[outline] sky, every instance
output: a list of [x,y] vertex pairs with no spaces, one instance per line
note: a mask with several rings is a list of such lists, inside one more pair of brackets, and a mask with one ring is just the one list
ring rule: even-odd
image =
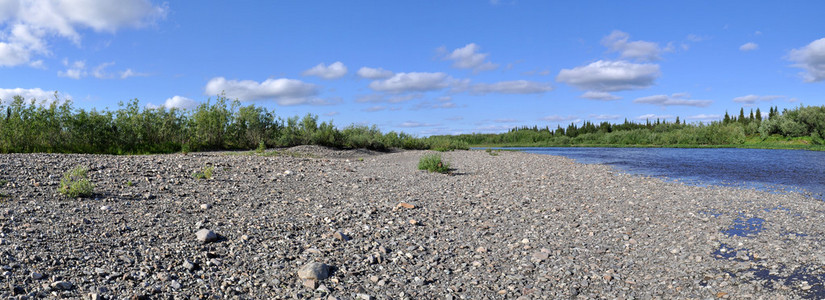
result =
[[45,103],[70,99],[76,108],[116,110],[120,102],[138,99],[142,107],[193,108],[222,95],[252,105],[266,107],[282,118],[312,114],[341,128],[353,124],[378,126],[382,131],[404,132],[420,136],[469,133],[495,133],[522,126],[564,126],[585,121],[618,123],[659,119],[707,122],[721,119],[726,111],[734,115],[743,109],[793,108],[802,105],[825,105],[825,1],[526,1],[522,0],[464,1],[274,1],[36,0],[0,0],[0,101],[7,102],[15,95]]

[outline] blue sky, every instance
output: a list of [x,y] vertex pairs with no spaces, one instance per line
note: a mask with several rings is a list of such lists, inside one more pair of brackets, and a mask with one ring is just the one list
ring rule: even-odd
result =
[[54,90],[83,109],[117,109],[118,102],[138,98],[142,105],[190,108],[223,92],[230,98],[270,109],[283,118],[312,113],[341,127],[351,124],[374,124],[385,131],[396,130],[418,135],[499,132],[521,125],[557,126],[585,120],[616,122],[663,118],[702,122],[721,119],[725,111],[738,114],[739,109],[825,105],[825,1],[314,1],[182,1],[166,2],[142,0],[0,0],[0,99],[7,101],[17,94],[40,101],[52,101]]

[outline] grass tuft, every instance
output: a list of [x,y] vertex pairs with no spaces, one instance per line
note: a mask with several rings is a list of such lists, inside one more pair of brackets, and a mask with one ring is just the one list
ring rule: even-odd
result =
[[59,192],[64,195],[71,198],[84,197],[90,197],[94,192],[94,186],[90,181],[87,174],[88,170],[84,167],[78,166],[66,172],[60,182]]
[[203,168],[199,171],[194,173],[193,176],[196,179],[210,179],[213,177],[214,167],[210,165]]
[[449,163],[443,160],[440,154],[426,154],[420,158],[418,166],[418,170],[426,170],[432,172],[445,173],[449,172]]

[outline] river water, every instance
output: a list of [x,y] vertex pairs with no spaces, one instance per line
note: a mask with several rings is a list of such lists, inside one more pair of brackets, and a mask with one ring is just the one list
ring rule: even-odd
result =
[[752,188],[774,192],[794,191],[808,193],[811,197],[825,199],[825,152],[794,150],[776,150],[725,148],[620,148],[550,147],[548,148],[504,148],[539,154],[564,156],[585,164],[604,164],[629,173],[667,178],[694,185],[719,185]]

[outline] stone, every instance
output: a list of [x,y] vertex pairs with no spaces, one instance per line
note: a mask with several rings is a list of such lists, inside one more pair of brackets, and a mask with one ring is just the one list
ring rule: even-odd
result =
[[343,241],[349,241],[351,238],[347,235],[344,233],[340,231],[336,231],[333,233],[333,237],[336,239]]
[[318,280],[314,279],[305,279],[303,280],[302,281],[302,285],[307,288],[313,290],[317,288],[318,286]]
[[44,278],[44,275],[42,273],[36,272],[32,272],[30,275],[33,280],[39,280]]
[[197,239],[203,243],[206,243],[216,241],[218,238],[217,234],[211,230],[207,229],[200,229],[196,234]]
[[53,282],[51,285],[52,288],[59,290],[71,290],[73,286],[74,285],[70,282],[66,281],[56,281],[58,282]]
[[100,209],[103,211],[109,211],[111,210],[111,206],[107,205],[103,205],[105,206],[101,206]]
[[200,207],[202,210],[206,210],[211,208],[211,205],[209,204],[204,204],[206,203],[202,204],[201,203]]
[[176,290],[181,289],[182,286],[181,285],[178,281],[174,280],[170,282],[169,286]]
[[298,277],[303,280],[312,279],[318,280],[322,280],[326,279],[329,275],[329,266],[323,263],[312,262],[301,267],[297,272]]
[[196,265],[188,260],[185,260],[183,264],[182,265],[183,268],[189,271],[192,271],[196,269]]
[[411,209],[415,208],[415,205],[408,203],[404,202],[400,202],[397,206],[398,207],[409,209]]
[[486,247],[480,246],[474,250],[478,253],[486,253],[488,251]]

